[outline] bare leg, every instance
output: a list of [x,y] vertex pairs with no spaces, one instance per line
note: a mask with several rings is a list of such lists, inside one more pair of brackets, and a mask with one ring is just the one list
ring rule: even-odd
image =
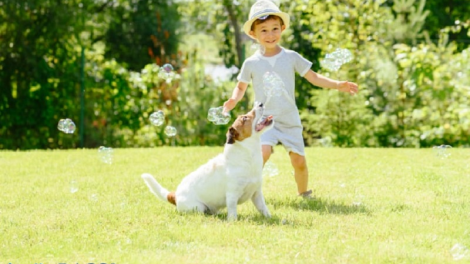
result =
[[272,152],[272,146],[268,145],[262,145],[263,162],[263,165],[267,162],[270,157],[270,156]]
[[291,159],[291,163],[294,168],[294,172],[295,180],[297,184],[298,192],[298,194],[301,194],[307,191],[308,185],[308,170],[305,156],[303,156],[293,152],[290,152],[289,155]]

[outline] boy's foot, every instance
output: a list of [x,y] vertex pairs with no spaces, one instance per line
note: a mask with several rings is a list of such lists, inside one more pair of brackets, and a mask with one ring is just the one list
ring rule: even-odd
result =
[[308,191],[302,193],[297,196],[299,196],[305,199],[315,199],[314,195],[313,197],[312,194],[312,190],[308,190]]

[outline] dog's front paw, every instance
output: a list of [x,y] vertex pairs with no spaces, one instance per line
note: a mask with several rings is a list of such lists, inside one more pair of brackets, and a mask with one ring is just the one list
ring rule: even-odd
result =
[[237,219],[237,214],[231,213],[229,212],[227,216],[227,220],[230,222],[236,221]]
[[269,211],[265,211],[264,213],[263,211],[263,215],[267,218],[271,218],[271,215]]

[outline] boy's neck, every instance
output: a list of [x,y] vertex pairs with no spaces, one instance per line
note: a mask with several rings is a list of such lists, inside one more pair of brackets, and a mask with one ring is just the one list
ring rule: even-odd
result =
[[280,53],[282,49],[279,45],[277,45],[273,48],[265,48],[265,52],[262,55],[266,57],[269,57],[274,56]]

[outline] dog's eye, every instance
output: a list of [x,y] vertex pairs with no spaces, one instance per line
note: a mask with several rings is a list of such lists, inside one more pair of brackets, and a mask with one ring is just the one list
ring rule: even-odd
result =
[[248,117],[244,116],[243,115],[242,121],[243,123],[248,120]]

